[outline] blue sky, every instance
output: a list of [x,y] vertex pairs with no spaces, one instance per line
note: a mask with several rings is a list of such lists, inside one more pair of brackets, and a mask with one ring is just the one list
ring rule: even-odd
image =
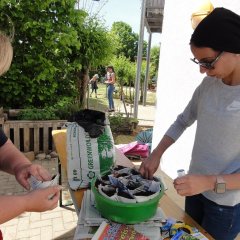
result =
[[[141,8],[142,0],[101,0],[98,2],[94,2],[94,8],[101,11],[98,14],[104,18],[106,22],[105,23],[109,28],[110,29],[113,22],[120,21],[122,21],[128,23],[132,28],[135,33],[139,33],[140,31],[140,24]],[[159,46],[160,38],[160,34],[156,33],[152,33],[152,46],[156,45]],[[149,36],[145,27],[144,39],[147,41]]]

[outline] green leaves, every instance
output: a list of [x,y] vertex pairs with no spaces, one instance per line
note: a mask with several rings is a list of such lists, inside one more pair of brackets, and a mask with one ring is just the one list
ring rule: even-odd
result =
[[[112,43],[108,40],[108,32],[98,19],[94,18],[87,18],[87,14],[84,11],[75,9],[75,0],[37,0],[33,2],[28,0],[1,0],[0,7],[1,12],[6,13],[10,18],[14,26],[15,32],[13,44],[14,50],[14,57],[10,71],[0,78],[0,89],[2,89],[0,99],[1,105],[16,108],[23,108],[27,106],[43,107],[47,105],[51,105],[56,102],[56,96],[59,98],[66,96],[76,97],[76,85],[77,79],[75,74],[83,67],[87,68],[105,63],[111,54]],[[0,14],[0,29],[2,29],[8,34],[10,31],[10,23],[7,24],[8,19],[5,14]]]
[[[137,55],[138,49],[138,34],[134,33],[132,30],[131,26],[126,23],[119,21],[121,22],[114,22],[111,29],[111,34],[113,39],[114,39],[116,46],[116,55],[118,56],[122,55],[130,59],[130,61],[134,62]],[[146,41],[143,47],[144,56],[146,56]]]

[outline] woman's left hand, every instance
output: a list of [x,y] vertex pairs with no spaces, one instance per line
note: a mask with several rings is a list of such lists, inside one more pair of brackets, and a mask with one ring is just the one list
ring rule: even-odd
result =
[[174,187],[179,195],[184,196],[190,196],[198,194],[209,190],[213,190],[214,188],[215,180],[213,176],[201,175],[184,175],[184,176],[176,178],[173,183],[174,185]]
[[36,164],[22,164],[24,165],[17,166],[14,170],[15,176],[17,180],[22,186],[28,190],[30,189],[30,185],[28,181],[28,179],[31,175],[35,177],[37,180],[42,181],[46,181],[51,180],[51,176],[49,172],[44,168],[40,165]]

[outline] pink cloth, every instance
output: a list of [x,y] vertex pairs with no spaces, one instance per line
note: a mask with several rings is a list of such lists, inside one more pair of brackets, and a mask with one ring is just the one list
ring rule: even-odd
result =
[[144,158],[148,157],[149,153],[149,149],[147,144],[140,144],[136,141],[128,144],[124,144],[116,145],[116,146],[123,154],[127,155],[131,155],[140,156],[140,157]]

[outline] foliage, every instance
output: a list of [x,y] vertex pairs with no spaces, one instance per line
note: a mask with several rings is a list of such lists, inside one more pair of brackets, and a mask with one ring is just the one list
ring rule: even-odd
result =
[[106,28],[103,24],[98,18],[94,17],[87,17],[84,22],[83,26],[79,29],[77,29],[78,35],[81,40],[81,46],[79,51],[75,52],[76,56],[75,57],[80,59],[83,66],[90,68],[94,68],[102,64],[107,64],[112,57],[115,48],[111,41],[111,37]]
[[18,120],[57,120],[59,119],[52,110],[47,108],[45,109],[39,109],[33,108],[35,109],[29,109],[21,110],[18,114],[17,116]]
[[78,98],[78,102],[81,107],[85,107],[86,103],[86,97],[87,86],[89,79],[89,70],[96,67],[101,64],[105,64],[111,59],[114,48],[112,44],[111,39],[107,31],[102,22],[98,19],[94,17],[87,17],[82,27],[77,29],[82,44],[79,50],[74,52],[73,58],[80,59],[82,66],[81,70],[76,72],[77,86],[79,95]]
[[[139,37],[138,34],[134,33],[130,25],[121,21],[117,22],[114,22],[111,29],[111,34],[113,39],[114,39],[116,46],[116,54],[118,57],[122,55],[123,56],[130,59],[130,61],[134,62],[137,55],[138,49],[138,41]],[[147,43],[144,40],[143,49],[143,56],[146,56]]]
[[[98,19],[88,17],[84,11],[75,9],[76,0],[49,0],[43,1],[37,0],[33,2],[26,0],[2,0],[0,3],[0,10],[7,14],[0,14],[0,28],[5,30],[7,33],[11,32],[12,25],[9,21],[9,16],[14,26],[15,32],[13,44],[14,50],[14,58],[11,68],[8,73],[0,78],[0,86],[1,90],[0,102],[4,107],[21,108],[32,106],[40,108],[56,103],[56,96],[60,97],[65,96],[80,97],[79,87],[85,84],[84,79],[81,74],[80,70],[84,70],[83,73],[88,73],[88,68],[106,62],[108,57],[111,57],[111,49],[114,49],[111,44],[110,38],[107,31]],[[86,96],[82,94],[83,101]]]
[[65,97],[60,100],[55,104],[51,107],[50,107],[52,110],[56,115],[60,119],[69,119],[69,117],[80,110],[79,105],[76,103],[70,98]]
[[[81,64],[79,60],[72,61],[69,56],[73,49],[79,50],[81,43],[78,38],[77,32],[73,25],[81,27],[85,17],[85,13],[74,9],[75,0],[52,0],[44,1],[36,0],[33,5],[32,1],[24,0],[20,1],[14,0],[2,0],[0,6],[1,11],[7,14],[11,19],[15,28],[15,34],[13,43],[14,51],[14,56],[13,63],[9,72],[4,76],[0,78],[0,88],[3,90],[0,99],[3,104],[13,107],[35,106],[42,107],[47,103],[52,104],[55,100],[55,95],[63,94],[70,95],[74,87],[74,80],[71,74],[76,68],[80,68]],[[2,15],[1,19],[6,16]]]
[[152,48],[151,49],[150,55],[151,57],[151,63],[153,67],[153,72],[154,70],[156,77],[157,75],[159,64],[160,48],[161,47],[155,46]]
[[78,106],[78,105],[73,103],[70,98],[64,98],[58,102],[54,105],[49,107],[45,107],[44,109],[36,109],[38,108],[27,109],[21,110],[17,116],[18,120],[56,120],[60,119],[64,120],[65,119],[69,119],[70,116],[76,112],[80,110]]
[[117,133],[127,131],[127,132],[131,132],[133,129],[133,124],[135,124],[135,126],[138,122],[138,120],[134,118],[125,117],[120,113],[115,113],[115,115],[111,116],[109,116],[110,126],[113,133]]
[[129,70],[129,65],[130,67],[131,63],[125,56],[118,56],[120,57],[115,57],[111,60],[110,64],[114,66],[115,71],[117,78],[117,83],[121,86],[123,86],[126,82],[126,76]]

